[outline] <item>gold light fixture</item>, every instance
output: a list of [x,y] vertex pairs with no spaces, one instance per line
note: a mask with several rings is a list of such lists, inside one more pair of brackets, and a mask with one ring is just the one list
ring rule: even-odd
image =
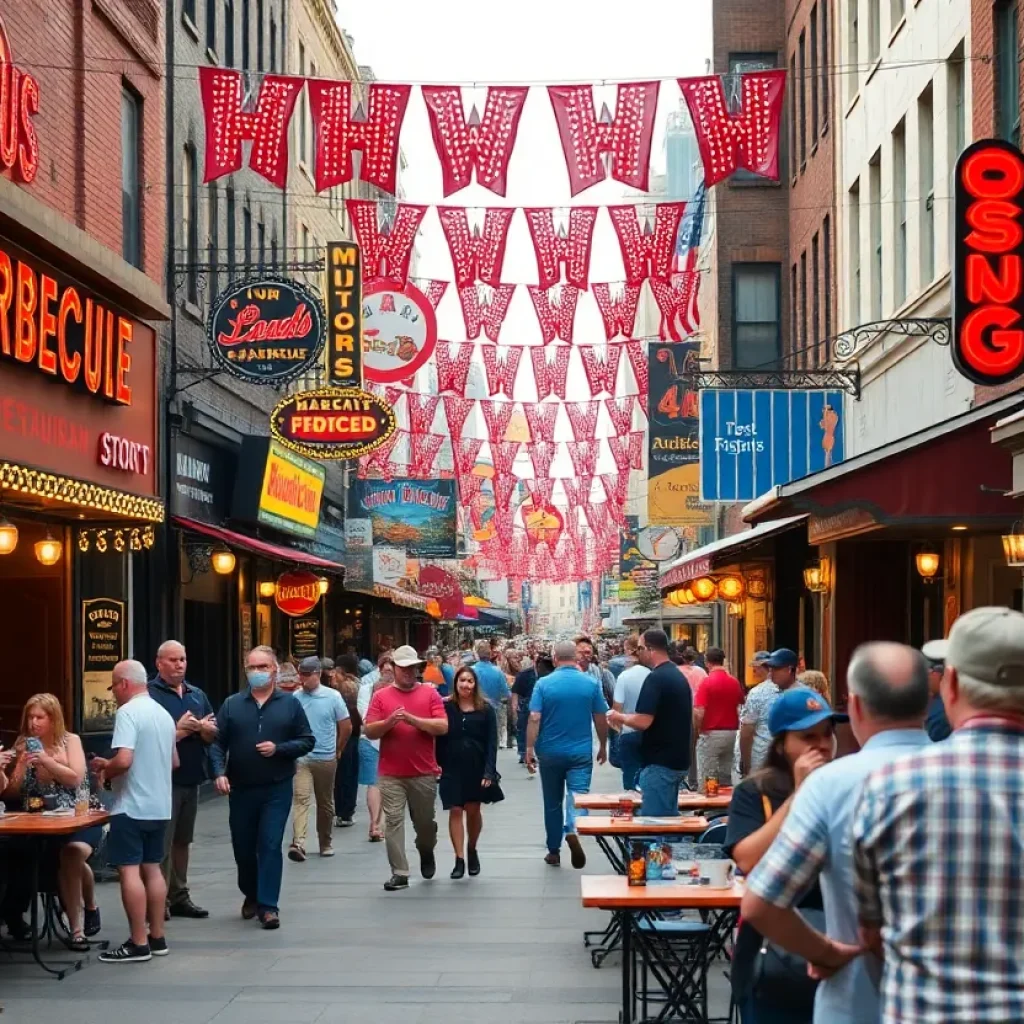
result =
[[228,575],[232,573],[236,564],[236,557],[232,551],[224,546],[219,546],[214,548],[211,554],[211,564],[215,573],[222,575]]
[[330,580],[326,577],[318,577],[318,589],[321,596],[328,593],[330,586]]
[[743,597],[745,586],[742,578],[735,576],[725,576],[718,581],[718,597],[729,602],[735,602],[739,600]]
[[761,577],[747,578],[746,588],[748,596],[752,598],[764,598],[767,593],[767,584],[765,579]]
[[926,549],[918,552],[915,556],[915,562],[917,570],[923,581],[930,582],[934,580],[938,571],[940,563],[940,557],[938,553],[930,549]]
[[693,581],[691,585],[692,592],[697,601],[703,603],[714,599],[717,595],[718,590],[715,581],[710,577],[702,577]]
[[951,526],[951,530],[954,532],[965,532],[968,530],[968,526],[963,524],[959,524]]
[[687,586],[683,588],[682,594],[682,598],[684,605],[691,605],[697,603],[697,599],[691,586]]
[[62,557],[62,543],[54,538],[48,529],[46,538],[35,543],[34,548],[35,557],[43,566],[54,566]]
[[743,601],[731,601],[727,603],[727,612],[730,617],[738,618],[742,617],[744,609]]
[[0,517],[0,555],[5,555],[13,553],[17,546],[19,533],[18,528],[4,517]]
[[258,586],[258,591],[261,598],[271,598],[275,595],[276,589],[276,583],[273,581],[261,581]]
[[1008,567],[1024,569],[1024,533],[1020,532],[1020,524],[1014,524],[1011,534],[1002,536],[1002,541],[1006,563]]
[[803,578],[806,589],[813,593],[825,593],[829,588],[827,564],[824,559],[807,564],[803,571]]

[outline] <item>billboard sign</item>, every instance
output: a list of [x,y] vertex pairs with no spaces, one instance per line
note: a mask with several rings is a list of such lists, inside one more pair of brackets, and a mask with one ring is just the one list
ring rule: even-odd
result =
[[391,481],[366,479],[355,481],[351,491],[353,504],[351,515],[372,520],[373,545],[401,547],[412,557],[436,559],[456,557],[456,507],[455,480],[440,480],[428,481],[397,478]]

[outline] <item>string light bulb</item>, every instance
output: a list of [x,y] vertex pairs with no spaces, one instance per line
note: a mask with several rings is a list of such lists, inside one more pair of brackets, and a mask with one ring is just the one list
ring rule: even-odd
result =
[[62,543],[53,537],[48,529],[45,538],[35,543],[34,548],[35,557],[43,566],[54,566],[62,557]]

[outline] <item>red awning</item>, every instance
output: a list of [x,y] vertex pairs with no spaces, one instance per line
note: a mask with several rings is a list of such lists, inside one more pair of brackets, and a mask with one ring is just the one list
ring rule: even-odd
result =
[[321,558],[300,550],[276,545],[242,534],[184,517],[174,516],[171,521],[178,527],[196,532],[234,547],[276,560],[294,563],[343,574],[345,567],[341,564]]

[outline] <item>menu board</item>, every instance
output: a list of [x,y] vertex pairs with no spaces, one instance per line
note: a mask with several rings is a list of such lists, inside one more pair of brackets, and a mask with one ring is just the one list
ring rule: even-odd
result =
[[95,598],[82,601],[82,631],[83,709],[83,732],[104,732],[112,728],[117,705],[109,691],[114,666],[126,657],[126,625],[125,602],[110,598]]
[[293,658],[300,660],[305,657],[314,656],[321,657],[321,619],[318,615],[308,617],[295,617],[289,619],[289,643],[290,653]]

